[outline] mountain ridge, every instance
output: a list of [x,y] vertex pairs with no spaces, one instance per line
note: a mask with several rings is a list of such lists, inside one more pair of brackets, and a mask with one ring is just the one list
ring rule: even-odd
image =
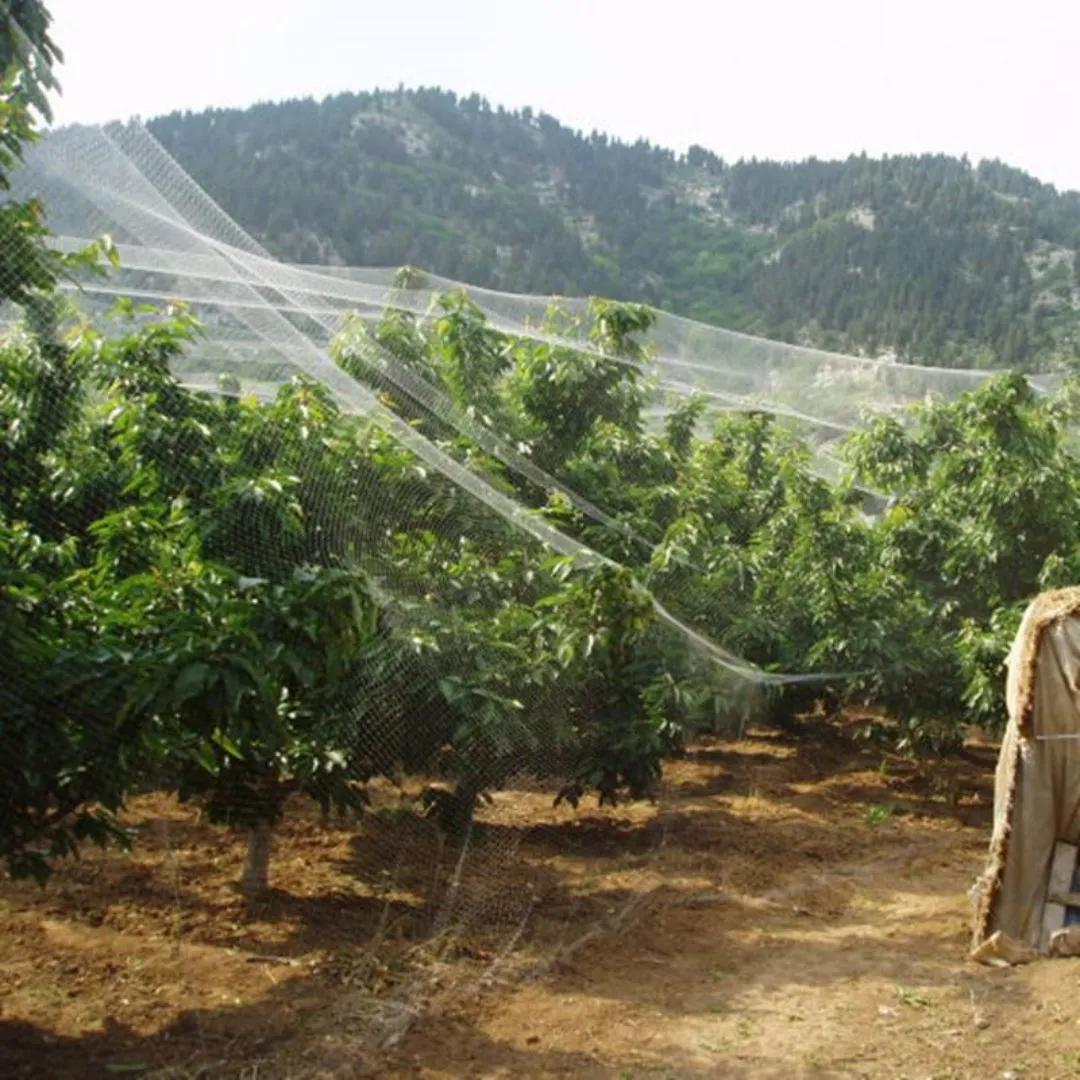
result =
[[1080,193],[1059,190],[1003,163],[930,154],[786,163],[757,160],[729,163],[699,145],[680,155],[642,139],[630,144],[596,132],[585,135],[529,108],[513,111],[438,89],[399,89],[158,116],[147,127],[205,189],[277,256],[296,262],[357,265],[413,265],[471,284],[517,292],[605,295],[649,304],[735,330],[822,348],[944,366],[1056,368],[1080,354]]

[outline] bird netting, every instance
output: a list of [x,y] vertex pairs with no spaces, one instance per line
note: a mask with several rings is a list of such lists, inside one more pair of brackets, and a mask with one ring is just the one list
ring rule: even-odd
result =
[[[286,265],[272,258],[200,189],[139,123],[55,131],[11,174],[13,200],[41,199],[53,249],[73,257],[107,234],[116,266],[70,258],[57,295],[8,282],[0,424],[6,432],[0,496],[5,554],[5,728],[10,769],[3,855],[30,873],[81,836],[102,837],[119,827],[107,816],[135,792],[164,789],[197,801],[210,820],[251,834],[242,886],[253,896],[273,885],[272,827],[310,796],[328,826],[347,819],[362,852],[353,896],[380,899],[366,932],[379,944],[400,924],[409,943],[481,937],[492,963],[526,947],[545,889],[520,847],[531,829],[593,800],[653,799],[662,815],[661,763],[692,731],[732,732],[783,700],[808,705],[826,688],[869,677],[864,657],[819,645],[841,614],[808,589],[798,570],[835,559],[834,575],[862,571],[873,550],[842,554],[862,526],[859,491],[836,489],[838,442],[870,412],[892,414],[931,395],[947,399],[981,384],[988,373],[927,368],[816,351],[745,336],[628,304],[501,294],[410,271]],[[57,779],[36,787],[25,779],[44,770]]]

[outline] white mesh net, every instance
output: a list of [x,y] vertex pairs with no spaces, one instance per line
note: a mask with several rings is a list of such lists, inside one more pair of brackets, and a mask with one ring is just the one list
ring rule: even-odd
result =
[[[431,312],[433,297],[465,287],[425,273],[402,277],[398,269],[287,266],[273,260],[192,181],[140,123],[63,130],[35,150],[16,180],[16,189],[41,193],[60,248],[77,251],[103,232],[109,232],[122,251],[122,272],[104,283],[82,283],[88,294],[110,298],[118,293],[154,303],[172,300],[212,309],[219,317],[208,325],[208,343],[246,354],[256,349],[303,370],[311,347],[325,360],[326,345],[339,332],[345,312],[375,319],[390,306],[422,318]],[[832,353],[756,338],[663,313],[637,340],[648,359],[637,363],[654,379],[658,392],[703,394],[715,409],[759,409],[804,422],[820,438],[850,430],[868,410],[890,412],[933,394],[949,397],[978,385],[990,372],[926,367]],[[468,286],[468,295],[494,328],[507,334],[580,348],[586,341],[588,302],[581,299],[514,295]],[[1034,384],[1045,390],[1059,383],[1056,375],[1031,376]],[[550,326],[549,313],[554,302],[563,317]],[[217,378],[213,352],[206,377]]]

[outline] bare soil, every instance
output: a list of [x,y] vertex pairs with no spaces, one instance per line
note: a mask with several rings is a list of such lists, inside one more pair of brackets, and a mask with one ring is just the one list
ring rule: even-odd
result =
[[969,889],[987,848],[995,748],[974,742],[963,757],[918,764],[856,743],[837,727],[796,738],[756,731],[739,743],[703,742],[669,767],[662,801],[610,809],[552,807],[550,794],[524,788],[501,793],[482,814],[463,858],[386,790],[356,828],[323,828],[304,803],[292,807],[276,838],[270,897],[250,904],[233,887],[244,857],[240,838],[197,821],[193,811],[157,794],[136,798],[129,817],[138,830],[132,852],[94,852],[61,868],[44,891],[26,883],[0,883],[0,1077],[292,1080],[351,1077],[815,1078],[1080,1078],[1080,962],[1056,959],[1002,972],[968,963]]

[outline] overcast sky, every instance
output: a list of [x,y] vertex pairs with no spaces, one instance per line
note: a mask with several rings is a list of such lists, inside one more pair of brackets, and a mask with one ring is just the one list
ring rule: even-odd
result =
[[478,92],[495,104],[541,108],[574,127],[651,140],[680,151],[697,142],[729,160],[752,156],[788,159],[928,151],[1001,158],[1061,187],[1080,188],[1080,0],[508,0],[47,0],[55,19],[54,36],[65,52],[59,121],[97,121],[170,111],[393,86],[438,85],[462,94]]

